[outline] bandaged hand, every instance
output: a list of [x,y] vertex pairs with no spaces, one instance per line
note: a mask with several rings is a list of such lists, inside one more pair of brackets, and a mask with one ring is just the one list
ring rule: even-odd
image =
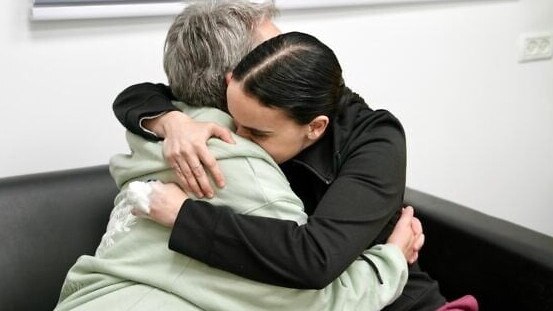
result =
[[188,197],[184,191],[175,183],[170,183],[164,184],[158,181],[154,182],[151,182],[151,191],[149,195],[149,218],[158,223],[164,226],[173,227],[177,216],[184,202]]
[[132,206],[131,212],[134,216],[143,217],[147,217],[150,213],[150,206],[149,208],[150,201],[149,196],[152,190],[151,183],[138,181],[134,181],[129,184],[126,192],[126,196],[127,204]]

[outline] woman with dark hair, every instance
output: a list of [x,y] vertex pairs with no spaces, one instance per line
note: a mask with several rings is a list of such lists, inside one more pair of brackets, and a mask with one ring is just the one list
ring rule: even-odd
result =
[[317,142],[326,133],[326,129],[336,114],[340,106],[339,100],[344,90],[341,67],[333,51],[314,37],[304,33],[292,32],[270,39],[245,56],[227,79],[227,107],[235,122],[238,134],[257,143],[273,156],[277,163],[283,163],[297,155],[306,148]]
[[[173,185],[162,187],[152,193],[150,207],[154,215],[150,215],[155,221],[173,228],[169,243],[170,249],[189,256],[214,267],[257,281],[290,288],[321,289],[333,281],[370,246],[386,242],[401,211],[405,186],[406,155],[404,131],[399,121],[388,111],[370,109],[362,98],[344,86],[341,69],[334,53],[312,36],[300,33],[288,33],[269,40],[260,45],[244,58],[227,78],[227,109],[234,119],[238,134],[258,144],[274,158],[287,177],[293,190],[301,199],[309,216],[305,225],[278,219],[237,214],[224,206],[211,205],[191,198]],[[410,294],[397,300],[393,307],[399,309],[437,309],[445,303],[436,283],[414,263],[410,268],[409,279],[406,288]],[[120,110],[120,101],[113,104],[119,119],[127,122],[129,104]],[[197,157],[191,157],[197,163],[187,163],[190,168],[202,166]],[[117,99],[125,102],[125,95]]]

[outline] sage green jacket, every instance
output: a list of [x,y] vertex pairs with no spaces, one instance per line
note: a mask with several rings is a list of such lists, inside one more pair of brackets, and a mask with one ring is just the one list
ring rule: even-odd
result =
[[[402,291],[407,279],[407,264],[399,248],[392,245],[377,245],[364,252],[377,266],[384,284],[379,283],[372,268],[364,261],[358,259],[337,279],[322,290],[298,290],[259,283],[209,266],[168,249],[168,242],[171,230],[145,218],[137,218],[130,213],[132,206],[127,204],[126,189],[130,181],[143,181],[155,179],[165,182],[176,181],[176,177],[163,158],[161,143],[148,141],[128,132],[127,140],[132,153],[116,155],[110,160],[110,172],[121,190],[116,199],[107,229],[94,256],[81,256],[67,274],[56,310],[290,310],[379,310],[396,299]],[[238,136],[233,136],[237,144],[231,145],[217,139],[209,139],[208,148],[216,158],[226,180],[226,188],[217,190],[216,196],[208,201],[213,204],[227,206],[238,213],[291,220],[301,225],[307,220],[301,201],[291,190],[284,174],[268,154],[257,145]],[[231,129],[233,125],[231,117],[219,110],[211,108],[194,108],[175,101],[181,110],[196,120],[214,122]]]

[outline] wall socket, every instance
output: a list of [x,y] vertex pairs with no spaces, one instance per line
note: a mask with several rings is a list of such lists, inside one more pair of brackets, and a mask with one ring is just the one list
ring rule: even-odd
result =
[[553,33],[532,33],[530,34],[524,34],[520,36],[519,41],[519,62],[523,62],[539,60],[544,60],[552,58],[553,54]]

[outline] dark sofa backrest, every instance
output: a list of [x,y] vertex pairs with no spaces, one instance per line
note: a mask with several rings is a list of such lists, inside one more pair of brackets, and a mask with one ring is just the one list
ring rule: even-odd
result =
[[439,282],[443,294],[451,299],[467,294],[473,294],[478,300],[481,310],[517,310],[548,311],[553,310],[553,238],[504,220],[493,217],[449,201],[408,188],[404,200],[415,207],[415,213],[423,224],[426,240],[419,258],[420,266]]
[[[105,230],[113,204],[113,199],[118,191],[108,171],[108,166],[93,167],[0,179],[0,311],[53,310],[66,273],[81,254],[93,254]],[[453,299],[465,294],[475,294],[481,305],[481,310],[553,310],[553,238],[424,193],[408,188],[405,197],[406,203],[413,205],[424,226],[426,242],[420,257],[420,265],[439,281],[441,289],[447,298]]]
[[93,167],[49,173],[38,174],[0,179],[0,310],[52,310],[56,304],[60,289],[67,271],[81,254],[93,254],[105,229],[117,190],[106,166]]

